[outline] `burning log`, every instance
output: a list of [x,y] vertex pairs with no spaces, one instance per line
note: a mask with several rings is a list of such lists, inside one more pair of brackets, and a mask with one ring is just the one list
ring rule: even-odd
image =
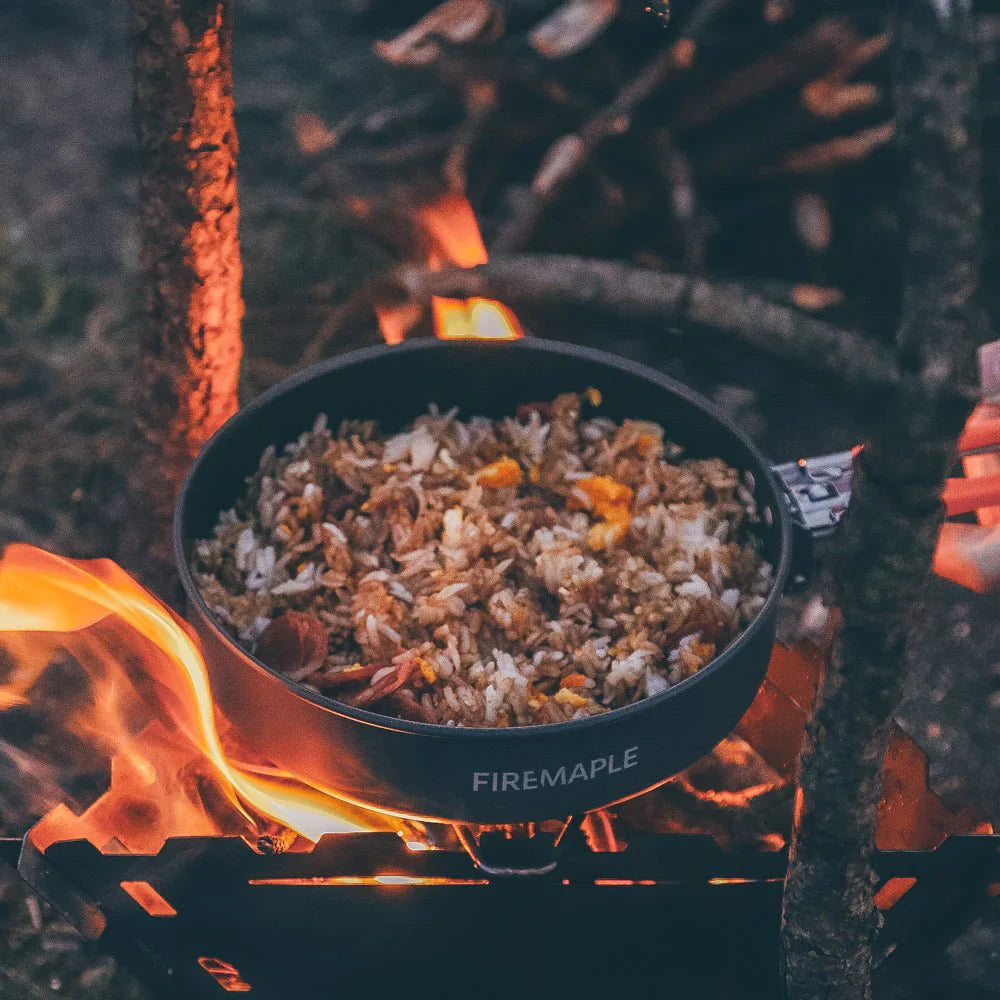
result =
[[298,836],[295,831],[285,828],[280,828],[273,832],[265,833],[258,837],[256,842],[258,850],[263,854],[276,855],[286,853],[294,843]]
[[401,285],[416,299],[445,295],[467,297],[488,296],[519,306],[569,304],[601,308],[622,316],[693,324],[722,331],[770,355],[798,364],[803,370],[834,377],[860,389],[881,389],[897,383],[900,374],[891,353],[873,340],[772,301],[743,285],[645,269],[617,262],[558,255],[515,255],[498,258],[476,268],[436,271],[405,267],[396,273]]
[[[426,188],[446,177],[451,190],[468,192],[494,254],[527,244],[582,256],[631,257],[630,262],[674,272],[703,274],[708,257],[753,289],[782,278],[789,287],[834,287],[833,298],[804,291],[801,307],[814,312],[837,304],[842,325],[860,330],[862,321],[888,335],[894,325],[899,280],[894,268],[867,268],[859,262],[877,254],[898,226],[892,200],[892,159],[884,153],[896,130],[888,103],[888,36],[881,18],[862,5],[733,4],[727,0],[692,0],[677,7],[677,26],[661,32],[647,30],[658,4],[645,11],[620,4],[523,0],[493,3],[493,18],[477,3],[445,3],[405,32],[389,17],[376,28],[383,37],[416,39],[431,57],[418,74],[404,64],[395,76],[403,94],[380,111],[354,112],[331,129],[338,142],[308,164],[310,195],[323,191],[372,241],[401,260],[419,260],[401,217],[418,214]],[[300,356],[300,364],[319,359],[336,336],[353,346],[369,334],[363,302],[338,298],[327,306],[328,318]],[[789,227],[802,189],[787,180],[800,175],[826,204],[832,225],[823,246],[812,243],[802,226]],[[991,60],[995,36],[988,18],[979,20],[980,59]],[[558,39],[550,28],[572,13],[574,29]],[[349,192],[365,191],[366,215],[353,212]],[[847,171],[864,173],[865,184],[830,183]],[[256,363],[264,382],[291,371]],[[388,177],[389,194],[379,196],[375,176]],[[406,172],[387,161],[410,156]],[[381,120],[393,122],[393,128],[371,130]]]
[[140,223],[142,283],[145,298],[144,359],[138,370],[137,405],[144,442],[136,475],[139,495],[144,497],[147,528],[154,540],[151,551],[161,583],[169,577],[165,529],[180,480],[198,449],[236,409],[241,345],[240,324],[243,313],[235,164],[237,148],[232,85],[232,8],[230,0],[203,0],[182,4],[157,0],[134,0],[130,3],[134,78],[134,118],[142,162]]
[[871,997],[872,943],[878,926],[871,863],[876,815],[892,713],[898,702],[906,672],[908,635],[931,562],[942,516],[941,489],[973,396],[975,347],[987,333],[978,301],[981,252],[980,161],[975,125],[977,65],[970,5],[950,0],[913,0],[901,6],[893,41],[898,66],[895,88],[900,142],[908,170],[909,235],[905,246],[903,315],[897,342],[902,378],[863,454],[836,566],[837,597],[843,616],[801,762],[800,791],[784,899],[783,930],[786,988],[792,1000]]

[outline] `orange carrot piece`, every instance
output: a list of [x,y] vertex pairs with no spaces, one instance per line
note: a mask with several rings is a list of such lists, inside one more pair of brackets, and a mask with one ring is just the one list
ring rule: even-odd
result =
[[517,461],[509,457],[505,456],[479,470],[477,477],[478,482],[484,486],[495,489],[520,486],[522,479],[522,471]]

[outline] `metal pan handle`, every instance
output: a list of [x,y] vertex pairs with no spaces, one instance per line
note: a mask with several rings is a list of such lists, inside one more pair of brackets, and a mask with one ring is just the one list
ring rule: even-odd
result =
[[854,469],[854,460],[859,449],[854,449],[773,465],[772,470],[781,483],[783,494],[792,516],[795,533],[790,589],[804,586],[813,575],[813,541],[832,535],[836,531],[847,509],[850,500]]
[[488,875],[498,877],[547,875],[556,869],[559,860],[561,840],[572,820],[570,816],[559,834],[554,836],[544,832],[537,832],[529,838],[507,839],[501,833],[493,831],[480,832],[462,824],[454,824],[453,828],[461,845],[478,869]]

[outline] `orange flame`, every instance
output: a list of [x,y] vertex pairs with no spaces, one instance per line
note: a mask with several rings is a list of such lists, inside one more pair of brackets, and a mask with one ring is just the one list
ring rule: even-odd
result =
[[[58,650],[85,670],[89,684],[87,692],[63,693],[55,712],[64,731],[112,757],[111,791],[77,817],[65,806],[53,810],[35,829],[36,842],[42,849],[55,840],[83,836],[101,850],[156,851],[167,836],[264,831],[268,818],[314,841],[324,834],[373,828],[354,819],[351,809],[324,792],[257,762],[248,762],[237,745],[224,746],[225,720],[216,715],[204,660],[189,628],[110,560],[73,561],[21,544],[10,545],[0,560],[0,644],[12,654],[13,669],[0,688],[0,713],[22,704],[40,708],[44,677]],[[54,787],[48,798],[62,801]]]
[[477,297],[463,300],[434,296],[431,301],[434,328],[437,338],[447,340],[515,340],[523,336],[519,321],[510,309],[498,301]]
[[439,269],[449,263],[465,268],[477,266],[488,262],[488,255],[473,210],[465,197],[456,192],[449,192],[437,201],[421,208],[419,215],[424,227],[432,242],[432,247],[428,264],[432,269]]
[[[488,256],[474,213],[467,199],[457,192],[450,192],[419,210],[419,218],[430,243],[426,264],[430,270],[438,271],[451,264],[464,268],[475,267],[488,262]],[[518,319],[508,307],[495,300],[478,297],[463,299],[434,296],[431,300],[433,327],[437,338],[448,340],[482,339],[493,340],[515,340],[525,335]],[[376,305],[376,313],[385,341],[390,344],[399,343],[420,318],[421,310],[412,303],[390,306]]]

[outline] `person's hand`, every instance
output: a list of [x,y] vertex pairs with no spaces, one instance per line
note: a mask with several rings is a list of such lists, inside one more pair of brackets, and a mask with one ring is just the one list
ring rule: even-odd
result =
[[[979,405],[970,417],[959,443],[966,478],[950,480],[945,490],[944,499],[948,515],[954,515],[975,510],[978,524],[946,522],[940,532],[933,567],[936,574],[977,592],[984,593],[1000,589],[1000,405],[983,403]],[[971,454],[967,452],[991,447],[998,451]]]

